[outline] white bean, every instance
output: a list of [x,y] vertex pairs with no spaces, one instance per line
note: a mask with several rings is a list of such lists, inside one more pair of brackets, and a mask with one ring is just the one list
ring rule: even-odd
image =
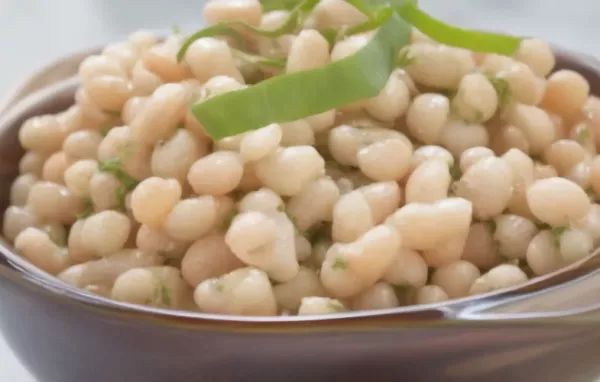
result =
[[181,263],[181,272],[183,277],[190,286],[195,287],[204,281],[233,271],[245,266],[231,251],[227,245],[223,235],[215,234],[203,238],[193,243],[187,251],[184,256]]
[[520,104],[514,104],[507,112],[507,121],[511,124],[523,131],[529,143],[531,154],[541,154],[556,138],[554,124],[546,111],[535,106]]
[[471,225],[463,251],[461,259],[469,262],[481,269],[489,269],[499,264],[502,259],[498,251],[498,246],[494,239],[493,233],[490,228],[490,224],[484,222],[482,223],[476,223]]
[[397,182],[377,182],[357,188],[357,191],[363,194],[370,208],[374,223],[379,224],[383,222],[390,215],[403,203],[403,194]]
[[214,229],[217,224],[218,199],[211,195],[200,196],[200,197],[185,199],[178,202],[172,209],[166,217],[163,223],[163,228],[168,236],[176,240],[189,242],[197,240]]
[[405,286],[403,285],[419,288],[425,286],[428,278],[428,268],[426,263],[418,252],[402,247],[396,255],[394,260],[384,274],[383,279],[391,284]]
[[461,154],[459,164],[460,162],[460,168],[462,173],[465,173],[469,167],[476,163],[480,160],[489,157],[494,157],[495,153],[490,149],[486,147],[473,147],[466,150]]
[[337,242],[342,242],[346,243],[354,241],[364,234],[369,230],[375,226],[375,224],[369,203],[364,195],[356,190],[340,197],[339,201],[334,205],[333,210],[332,239]]
[[241,83],[245,82],[243,76],[235,65],[232,51],[226,42],[210,37],[204,37],[197,40],[190,45],[185,55],[185,61],[189,66],[196,79],[203,83],[213,77],[221,75],[229,76]]
[[524,259],[527,253],[527,249],[534,236],[538,233],[537,227],[531,220],[517,215],[505,214],[495,218],[496,228],[494,234],[494,238],[498,246],[499,252],[505,257],[513,259]]
[[200,283],[194,291],[194,300],[201,312],[221,314],[255,316],[272,316],[277,314],[277,306],[274,294],[268,276],[262,271],[252,268],[242,268],[231,272],[219,278],[208,279]]
[[449,98],[441,94],[429,93],[425,93],[415,97],[407,112],[406,121],[407,126],[411,134],[417,139],[425,143],[430,145],[438,143],[442,130],[447,123],[450,110],[450,103]]
[[138,222],[145,224],[153,228],[160,227],[168,215],[180,199],[182,194],[181,185],[174,179],[163,179],[155,177],[151,177],[144,180],[135,188],[131,196],[131,206],[133,215]]
[[594,242],[592,236],[587,232],[583,230],[573,229],[568,229],[560,235],[559,245],[560,253],[566,264],[570,264],[578,261],[588,256],[594,250]]
[[328,41],[316,30],[303,30],[298,35],[291,45],[286,66],[286,72],[290,73],[307,70],[314,69],[328,64],[330,60],[329,45]]
[[154,149],[151,159],[151,169],[154,176],[177,179],[181,184],[185,184],[187,175],[194,162],[208,153],[209,149],[206,144],[195,138],[190,132],[185,129],[177,129],[173,136],[167,140],[158,144]]
[[461,79],[475,68],[475,64],[471,52],[467,50],[443,45],[433,45],[429,43],[416,43],[411,45],[408,50],[409,57],[414,58],[413,62],[405,68],[405,69],[417,83],[438,89],[452,89],[457,88]]
[[262,188],[260,189],[249,193],[242,198],[238,204],[238,210],[241,212],[247,212],[252,211],[269,213],[267,212],[280,211],[284,209],[284,203],[280,196],[270,189],[266,188]]
[[299,267],[295,250],[295,228],[285,213],[279,212],[262,213],[258,212],[247,212],[237,216],[232,222],[225,236],[225,241],[235,255],[246,264],[263,269],[271,278],[280,282],[285,282],[295,277],[298,272]]
[[455,192],[457,196],[470,200],[473,204],[473,210],[474,216],[482,220],[486,220],[499,214],[506,208],[511,198],[513,191],[513,177],[511,169],[504,159],[493,157],[489,157],[483,159],[472,165],[455,185]]
[[351,302],[352,309],[361,311],[370,310],[391,309],[399,306],[400,304],[393,287],[387,283],[383,282],[379,282],[354,297]]
[[14,246],[17,251],[34,265],[46,272],[53,275],[57,274],[69,266],[69,258],[66,251],[58,247],[50,238],[47,233],[35,228],[30,227],[19,233],[15,240]]
[[298,229],[305,231],[321,221],[332,221],[334,208],[340,197],[340,193],[338,187],[332,179],[328,177],[324,177],[318,179],[309,185],[302,189],[300,193],[290,198],[287,206],[287,210],[290,215],[294,216]]
[[467,296],[472,285],[477,278],[480,277],[480,273],[479,269],[469,262],[463,260],[459,260],[442,267],[436,270],[432,277],[432,283],[442,288],[450,298],[457,298]]
[[273,153],[278,148],[283,136],[282,127],[278,124],[271,124],[260,129],[249,132],[245,134],[240,143],[240,155],[244,161],[257,161]]
[[224,151],[217,151],[202,158],[193,163],[188,172],[187,179],[196,194],[224,195],[234,190],[239,184],[242,178],[244,168],[240,156],[236,153]]
[[443,128],[439,139],[439,143],[451,152],[455,157],[459,158],[463,152],[472,147],[477,147],[488,146],[489,142],[489,134],[483,125],[477,124],[469,124],[458,120],[454,120],[448,122]]
[[458,115],[468,122],[482,123],[490,119],[495,113],[498,107],[498,97],[495,89],[488,79],[482,73],[472,73],[465,75],[461,80],[456,95],[453,99],[452,104]]
[[36,217],[29,208],[16,206],[13,205],[8,207],[4,213],[3,226],[3,234],[5,238],[12,242],[13,242],[19,234],[27,228],[37,226],[38,222]]
[[588,197],[584,190],[575,183],[569,180],[562,178],[555,177],[546,179],[538,180],[529,187],[526,194],[529,207],[536,218],[554,227],[567,225],[575,221],[584,217],[588,212],[590,208],[590,202]]
[[405,193],[406,203],[413,203],[417,202],[428,203],[447,198],[450,184],[452,180],[448,166],[445,161],[437,159],[432,159],[426,161],[416,168],[410,176],[406,185]]
[[415,303],[418,304],[429,304],[443,302],[448,300],[449,298],[445,291],[437,285],[426,285],[418,290]]
[[399,75],[398,70],[394,70],[382,91],[376,96],[365,101],[365,110],[373,117],[381,121],[392,121],[404,115],[410,103],[410,94],[407,86]]
[[304,187],[319,177],[324,174],[325,162],[319,153],[312,146],[295,146],[281,149],[257,162],[256,169],[256,174],[263,184],[283,196],[290,196],[298,194]]
[[531,241],[527,249],[526,259],[529,266],[534,273],[539,276],[554,272],[565,265],[564,261],[560,254],[559,248],[556,244],[556,238],[550,230],[542,230]]
[[302,299],[301,304],[298,310],[298,316],[317,315],[322,315],[339,313],[347,311],[347,308],[338,300],[325,297],[306,297]]
[[359,167],[364,174],[377,181],[400,180],[407,172],[410,165],[410,159],[412,155],[412,147],[409,142],[399,139],[392,138],[377,142],[370,145],[359,150],[357,155]]
[[100,212],[91,216],[85,220],[80,233],[82,242],[86,249],[93,253],[103,257],[111,254],[123,248],[129,237],[130,232],[132,228],[130,219],[124,214],[114,211],[109,210]]
[[273,288],[276,300],[279,306],[285,309],[295,311],[300,307],[303,299],[307,297],[326,297],[326,293],[316,272],[306,267],[300,267],[296,276],[292,279],[286,282],[277,285]]

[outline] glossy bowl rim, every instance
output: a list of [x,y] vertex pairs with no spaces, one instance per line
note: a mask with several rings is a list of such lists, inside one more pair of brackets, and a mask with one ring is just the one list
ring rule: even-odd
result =
[[[406,306],[388,309],[368,311],[354,311],[325,315],[303,316],[247,316],[201,313],[192,311],[151,307],[123,302],[92,294],[70,285],[48,274],[21,257],[12,249],[10,245],[3,237],[0,241],[0,260],[5,260],[21,278],[53,294],[57,294],[80,303],[105,309],[123,311],[164,318],[189,319],[199,322],[252,324],[253,323],[277,324],[290,323],[305,323],[329,321],[334,322],[354,318],[369,318],[393,315],[401,319],[409,316],[413,313],[438,312],[440,316],[431,320],[447,323],[451,321],[465,322],[477,320],[464,317],[457,317],[457,312],[466,307],[485,305],[516,296],[527,297],[517,292],[530,287],[532,293],[547,292],[578,279],[570,279],[548,288],[536,288],[537,285],[575,271],[583,264],[600,254],[600,247],[584,259],[549,274],[533,278],[526,283],[492,292],[438,303]],[[6,97],[8,108],[0,112],[0,131],[13,127],[18,119],[30,109],[56,95],[68,92],[73,93],[80,82],[76,77],[70,77],[40,90],[11,104]],[[552,45],[556,55],[575,63],[589,71],[597,73],[600,78],[600,62],[595,57]],[[97,52],[98,48],[85,50],[81,54],[88,55]],[[24,81],[19,89],[25,88],[28,82]],[[52,64],[62,63],[63,59],[57,59]]]

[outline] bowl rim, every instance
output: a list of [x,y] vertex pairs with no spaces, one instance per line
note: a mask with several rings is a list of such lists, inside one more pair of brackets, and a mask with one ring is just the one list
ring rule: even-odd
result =
[[[422,321],[466,323],[480,320],[477,316],[461,315],[460,311],[467,310],[472,313],[475,309],[509,301],[515,301],[539,293],[546,293],[587,275],[580,268],[600,255],[600,247],[584,259],[546,275],[536,277],[523,284],[479,295],[460,298],[437,303],[407,306],[371,311],[354,311],[324,315],[304,316],[246,316],[204,313],[191,311],[144,306],[114,300],[90,293],[66,283],[43,271],[19,256],[5,238],[0,238],[0,277],[7,276],[7,270],[19,278],[55,295],[86,305],[124,313],[141,314],[147,317],[190,320],[195,323],[264,324],[279,325],[298,323],[306,324],[322,322],[338,323],[345,320],[387,317],[392,316],[402,321],[417,318]],[[47,86],[20,100],[6,101],[4,113],[0,107],[0,132],[13,127],[23,114],[57,94],[69,92],[74,93],[80,81],[75,77],[70,77]],[[600,76],[600,62],[594,56],[551,45],[557,56]],[[81,57],[94,54],[100,49],[96,47],[78,53]],[[503,321],[520,320],[513,315],[498,318]],[[48,67],[68,61],[68,57],[56,60]],[[29,81],[23,81],[19,90],[27,87]],[[538,316],[526,315],[522,319],[541,318]],[[8,263],[9,267],[1,265],[3,260]],[[577,275],[574,277],[565,279],[565,275]],[[436,313],[428,318],[426,313]],[[559,317],[569,312],[558,313]]]

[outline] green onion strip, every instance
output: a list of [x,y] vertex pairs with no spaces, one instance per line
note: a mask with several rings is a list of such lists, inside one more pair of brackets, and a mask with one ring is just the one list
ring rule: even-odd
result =
[[[277,76],[241,90],[225,93],[200,102],[192,106],[194,116],[214,139],[220,139],[260,128],[271,123],[280,123],[292,121],[324,112],[358,100],[375,96],[383,89],[396,65],[397,55],[401,48],[409,44],[412,25],[438,42],[475,51],[505,54],[514,54],[522,39],[506,35],[468,30],[449,25],[432,17],[420,9],[414,0],[346,0],[369,18],[366,22],[340,30],[320,31],[332,43],[345,36],[378,29],[366,45],[353,55],[316,69]],[[220,35],[241,36],[238,29],[244,29],[264,37],[273,38],[296,31],[320,0],[304,0],[292,7],[292,1],[280,0],[284,9],[291,9],[289,17],[283,25],[275,30],[267,31],[239,22],[218,23],[195,33],[186,40],[178,53],[178,60],[182,59],[190,45],[199,38]],[[281,67],[282,61],[248,55],[246,59]],[[269,6],[276,10],[276,0],[268,0]]]
[[399,49],[408,43],[411,29],[409,25],[394,13],[378,30],[372,39],[355,54],[322,67],[306,71],[277,76],[242,90],[226,93],[196,104],[192,106],[192,113],[214,139],[220,139],[263,127],[271,123],[278,123],[292,121],[327,111],[357,100],[376,96],[386,84],[395,66],[395,57]]

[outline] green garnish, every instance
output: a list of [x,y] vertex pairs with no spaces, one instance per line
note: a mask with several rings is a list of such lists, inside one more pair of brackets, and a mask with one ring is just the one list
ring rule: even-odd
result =
[[122,164],[120,159],[116,158],[113,158],[100,162],[98,166],[100,171],[108,172],[112,174],[116,178],[124,185],[127,191],[133,190],[139,183],[138,181],[127,174],[125,172],[122,168]]
[[[438,42],[475,51],[511,55],[518,49],[521,39],[506,35],[468,30],[448,25],[420,10],[414,0],[346,0],[368,17],[366,22],[337,31],[331,30],[321,31],[331,44],[341,36],[377,29],[374,35],[361,50],[350,56],[316,69],[276,76],[244,89],[221,94],[193,105],[192,110],[194,116],[215,140],[236,135],[274,123],[288,122],[324,112],[358,100],[375,96],[382,90],[395,67],[395,63],[399,50],[410,42],[411,25]],[[202,37],[233,34],[241,35],[238,30],[244,30],[264,37],[273,38],[297,31],[317,4],[319,0],[304,0],[292,7],[287,21],[276,30],[266,31],[238,22],[219,23],[197,32],[187,39],[177,54],[180,61],[192,43]],[[292,2],[271,0],[267,4],[278,9],[288,9]],[[402,58],[400,64],[407,64]],[[239,111],[233,114],[230,110]]]
[[506,105],[510,102],[511,94],[511,90],[510,83],[506,80],[492,75],[486,76],[496,91],[498,97],[498,101],[499,105]]
[[133,190],[139,183],[138,181],[127,174],[122,170],[122,165],[120,159],[116,158],[112,158],[107,160],[106,160],[99,163],[98,167],[100,171],[108,172],[114,176],[118,180],[122,183],[123,187],[118,187],[115,192],[118,206],[122,211],[126,211],[126,197],[127,193]]
[[578,130],[576,134],[576,141],[580,143],[580,144],[584,144],[588,141],[590,137],[590,133],[588,129],[584,127]]
[[108,133],[114,126],[109,124],[105,125],[103,125],[99,127],[99,133],[103,136],[105,137]]
[[[397,11],[401,17],[429,37],[439,43],[467,49],[472,51],[494,53],[506,55],[512,55],[519,47],[522,39],[514,36],[481,31],[469,30],[450,25],[438,20],[424,12],[417,6],[416,1],[407,1],[403,4],[396,7]],[[394,3],[400,0],[393,0]]]
[[338,38],[339,33],[336,29],[332,28],[328,28],[320,32],[321,34],[328,42],[330,47],[333,47]]
[[300,27],[304,22],[306,18],[314,8],[318,4],[319,0],[304,0],[296,5],[291,11],[286,22],[274,30],[266,30],[254,27],[242,22],[233,21],[217,23],[201,30],[191,35],[182,45],[177,55],[178,62],[182,60],[189,47],[197,40],[204,37],[209,37],[221,35],[231,35],[235,37],[241,37],[240,33],[234,28],[240,28],[260,36],[271,38],[275,38],[292,33]]
[[[379,29],[373,38],[358,52],[346,58],[315,69],[277,76],[244,89],[218,95],[192,106],[192,113],[214,139],[220,139],[263,127],[271,123],[287,122],[318,114],[358,100],[375,96],[382,90],[395,66],[394,61],[398,50],[409,42],[410,26],[394,13]],[[238,109],[236,113],[227,112]]]
[[77,215],[77,219],[84,219],[90,216],[94,213],[94,207],[91,199],[90,198],[86,198],[82,200],[85,206],[83,211]]
[[260,0],[263,10],[263,12],[268,12],[274,10],[290,10],[294,8],[297,4],[299,0]]
[[399,53],[397,57],[396,62],[397,67],[401,68],[405,68],[415,62],[416,58],[417,57],[410,56],[410,53],[408,49],[402,49]]
[[215,290],[218,292],[223,292],[225,288],[224,287],[224,286],[220,280],[216,280],[214,284]]
[[484,119],[484,115],[482,111],[480,110],[476,110],[475,113],[475,118],[474,122],[477,123],[482,123]]
[[458,163],[456,163],[451,166],[450,167],[450,174],[453,180],[460,180],[460,179],[462,176],[462,172],[460,167]]
[[104,113],[111,116],[116,117],[121,117],[121,113],[120,111],[108,110],[103,110]]
[[338,259],[337,257],[332,265],[332,269],[337,270],[346,270],[348,266],[347,262],[345,260],[338,257]]
[[560,245],[560,241],[562,234],[569,230],[569,227],[556,227],[551,229],[551,234],[553,235],[555,244],[558,248]]
[[172,302],[171,297],[170,291],[165,285],[161,283],[160,288],[160,295],[161,303],[167,306],[170,306]]

